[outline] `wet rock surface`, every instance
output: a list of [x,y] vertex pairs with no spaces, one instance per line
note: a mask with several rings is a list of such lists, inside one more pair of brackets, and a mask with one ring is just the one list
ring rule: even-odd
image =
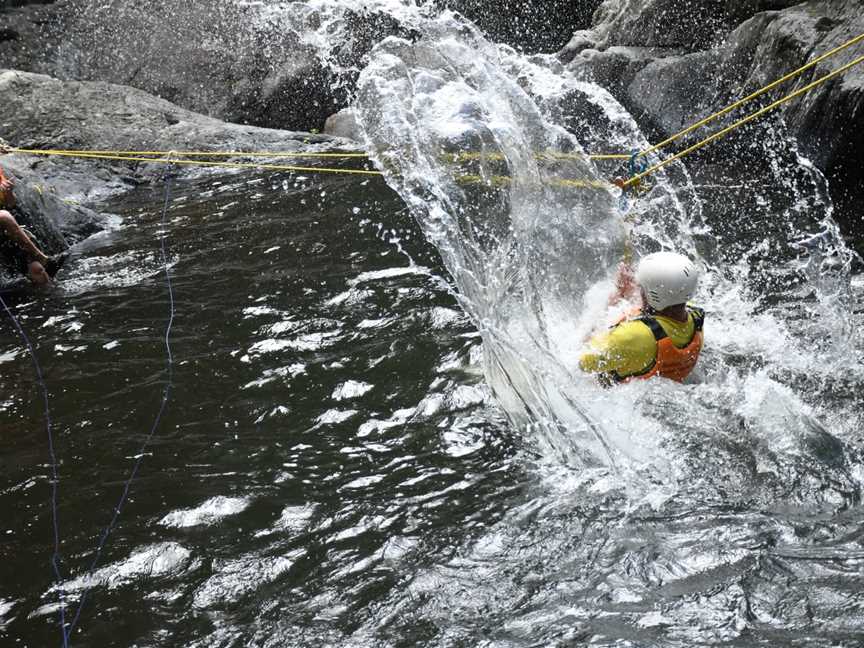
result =
[[[864,32],[864,19],[859,2],[852,0],[797,2],[790,1],[714,2],[677,3],[667,0],[606,0],[595,16],[595,26],[579,32],[557,56],[572,69],[605,87],[634,114],[642,127],[659,141],[793,70]],[[864,111],[864,64],[800,97],[778,111],[803,154],[811,159],[831,181],[832,196],[847,234],[859,241],[864,233],[857,216],[864,202],[862,151],[864,132],[856,125]],[[861,55],[864,48],[859,44],[828,60],[722,120],[681,140],[686,143],[698,141],[717,129],[837,69]],[[714,146],[729,157],[737,155],[736,146],[722,142]],[[741,164],[738,177],[751,173]]]
[[320,14],[301,3],[274,7],[264,3],[202,2],[178,3],[167,0],[144,3],[105,3],[94,0],[62,0],[46,8],[30,7],[2,12],[3,20],[10,23],[8,42],[0,43],[4,67],[49,74],[63,80],[104,81],[142,89],[185,108],[231,122],[291,130],[321,131],[328,116],[348,105],[350,92],[364,56],[387,35],[410,36],[409,30],[385,12],[361,8],[349,11],[327,28],[344,31],[344,43],[325,63],[308,36],[322,27]]

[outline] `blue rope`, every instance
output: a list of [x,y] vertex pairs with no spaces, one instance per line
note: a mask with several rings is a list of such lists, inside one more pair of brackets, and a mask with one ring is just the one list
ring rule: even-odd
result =
[[633,150],[629,160],[628,167],[630,178],[632,178],[646,171],[648,167],[648,162],[647,158],[643,157],[638,150]]
[[47,388],[39,361],[31,341],[17,318],[0,294],[0,303],[11,320],[19,335],[25,344],[33,361],[38,383],[41,389],[44,403],[45,420],[52,473],[51,486],[51,503],[54,547],[51,562],[54,578],[58,586],[58,597],[60,605],[60,616],[63,647],[68,648],[68,636],[66,630],[66,609],[62,590],[60,586],[62,579],[60,571],[60,543],[58,497],[59,480],[58,473],[58,464],[56,456]]
[[[161,421],[170,399],[173,383],[173,358],[170,342],[170,336],[175,316],[175,302],[165,242],[166,223],[167,213],[170,201],[172,178],[170,174],[166,178],[164,203],[160,223],[161,234],[160,238],[162,262],[164,266],[167,286],[170,302],[170,314],[165,333],[164,340],[167,353],[166,380],[160,407],[152,426],[139,451],[130,474],[124,485],[122,493],[111,520],[102,533],[93,559],[86,573],[91,576],[98,565],[110,534],[115,528],[122,510],[126,502],[132,485],[136,478],[142,463],[144,455]],[[84,591],[73,619],[68,630],[64,635],[64,648],[68,645],[68,640],[77,625],[88,596],[93,587],[88,587]]]
[[[633,150],[629,159],[627,167],[628,173],[628,179],[639,175],[648,169],[648,160],[637,150]],[[630,211],[631,203],[627,189],[623,189],[619,198],[619,210],[625,215]],[[634,193],[639,186],[633,186]]]

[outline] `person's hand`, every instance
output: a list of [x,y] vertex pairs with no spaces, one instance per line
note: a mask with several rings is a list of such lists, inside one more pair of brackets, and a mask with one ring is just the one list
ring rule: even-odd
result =
[[624,260],[618,267],[615,280],[615,292],[610,296],[609,305],[613,306],[623,301],[634,301],[638,293],[638,288],[632,264]]
[[10,179],[0,176],[0,209],[5,208],[14,208],[16,203],[14,194],[12,190],[15,182]]
[[618,268],[616,279],[616,288],[620,295],[628,295],[634,290],[635,284],[635,276],[632,265],[627,262],[622,262]]

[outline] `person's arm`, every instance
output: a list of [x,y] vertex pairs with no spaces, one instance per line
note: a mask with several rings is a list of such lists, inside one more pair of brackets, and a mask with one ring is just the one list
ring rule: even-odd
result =
[[2,212],[2,216],[0,216],[0,229],[34,260],[44,264],[49,258],[35,245],[26,233],[12,216],[6,212]]
[[615,291],[610,297],[609,302],[609,306],[614,306],[621,302],[637,302],[639,297],[639,288],[635,280],[635,274],[632,265],[629,260],[623,260],[618,267],[615,280]]
[[625,377],[641,373],[650,367],[656,357],[656,342],[649,328],[641,322],[626,322],[611,330],[594,337],[589,343],[587,348],[580,358],[579,366],[583,372],[600,375],[609,375],[614,374]]
[[13,190],[14,184],[13,180],[6,177],[1,166],[0,169],[0,208],[6,207],[11,208],[15,206],[15,199]]

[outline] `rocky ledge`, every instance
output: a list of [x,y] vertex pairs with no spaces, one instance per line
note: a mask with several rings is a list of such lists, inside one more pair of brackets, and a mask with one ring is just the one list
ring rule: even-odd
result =
[[[3,115],[0,119],[0,136],[17,148],[111,150],[211,150],[291,152],[326,149],[355,150],[351,142],[327,136],[230,124],[183,109],[165,100],[136,89],[100,82],[63,82],[45,75],[0,69],[0,96],[4,97]],[[89,208],[110,195],[124,192],[137,185],[161,177],[165,166],[153,164],[31,156],[17,154],[0,157],[0,164],[15,181],[17,201],[30,220],[25,224],[35,232],[49,254],[57,252],[101,229],[105,218]],[[207,171],[189,169],[181,172],[187,174],[203,173]]]
[[[156,94],[183,107],[233,122],[293,130],[321,130],[328,116],[347,106],[356,76],[373,46],[389,35],[412,36],[411,27],[377,3],[250,2],[151,0],[147,2],[88,0],[58,0],[44,4],[30,0],[16,0],[22,7],[0,10],[4,27],[0,29],[0,60],[5,67],[47,74],[63,80],[97,80],[131,86]],[[599,0],[433,0],[429,5],[461,11],[494,39],[526,51],[557,52],[575,30],[587,26]],[[330,52],[319,52],[314,44],[319,34],[336,43]]]

